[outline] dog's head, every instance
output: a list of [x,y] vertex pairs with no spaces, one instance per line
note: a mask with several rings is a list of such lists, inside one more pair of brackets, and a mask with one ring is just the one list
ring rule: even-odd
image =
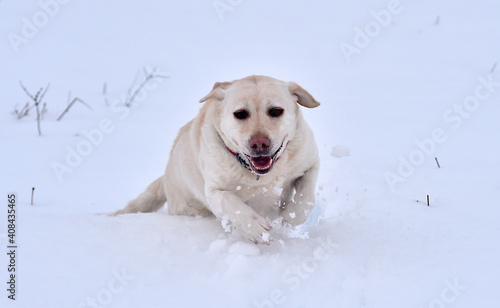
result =
[[288,142],[294,138],[299,112],[299,105],[310,108],[318,107],[319,103],[305,90],[294,82],[285,82],[263,76],[251,76],[230,82],[217,82],[210,93],[199,102],[212,101],[218,106],[217,122],[218,132],[229,150],[235,153],[239,153],[242,158],[246,159],[249,167],[254,172],[259,175],[268,173],[276,162],[286,149]]

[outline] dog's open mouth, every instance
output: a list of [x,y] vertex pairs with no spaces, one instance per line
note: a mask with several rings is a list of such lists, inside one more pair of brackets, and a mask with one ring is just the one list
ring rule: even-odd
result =
[[247,159],[250,163],[250,166],[253,172],[260,175],[270,172],[275,163],[280,157],[285,147],[283,142],[278,149],[274,154],[265,156],[250,156],[246,154],[245,155]]

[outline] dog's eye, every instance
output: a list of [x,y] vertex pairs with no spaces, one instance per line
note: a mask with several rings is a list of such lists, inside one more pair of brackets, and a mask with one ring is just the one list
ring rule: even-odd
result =
[[234,117],[240,120],[244,120],[244,119],[248,118],[249,114],[248,113],[246,110],[239,110],[233,113]]
[[275,117],[279,117],[283,114],[284,110],[284,109],[276,107],[269,109],[268,114],[270,115],[268,116]]

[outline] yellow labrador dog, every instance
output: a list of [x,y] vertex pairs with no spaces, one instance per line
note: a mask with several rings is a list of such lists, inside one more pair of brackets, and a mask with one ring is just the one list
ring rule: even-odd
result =
[[318,107],[319,103],[305,90],[294,82],[285,82],[264,76],[251,76],[230,82],[217,82],[210,93],[199,101],[205,103],[196,117],[181,129],[176,139],[164,174],[149,185],[145,191],[116,214],[156,211],[168,201],[168,212],[173,215],[216,215],[225,227],[232,225],[246,238],[256,243],[269,243],[272,239],[269,233],[271,226],[268,220],[282,217],[282,222],[294,226],[304,223],[315,204],[315,188],[319,166],[318,152],[312,132],[302,116],[299,105],[310,108]]

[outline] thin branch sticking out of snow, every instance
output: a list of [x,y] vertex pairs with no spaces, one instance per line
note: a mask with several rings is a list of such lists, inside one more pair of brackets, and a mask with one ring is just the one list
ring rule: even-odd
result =
[[[44,90],[44,88],[40,88],[40,90],[33,96],[26,88],[20,80],[19,82],[21,87],[26,94],[33,100],[37,114],[37,127],[39,136],[42,136],[40,122],[42,117],[39,106],[41,101],[42,101],[44,96],[48,90],[49,86],[50,88],[50,82]],[[46,111],[45,105],[42,110],[42,113],[45,109]]]
[[[92,109],[86,102],[81,99],[77,97],[75,97],[72,101],[71,98],[71,92],[69,92],[68,97],[68,104],[66,108],[57,119],[57,121],[60,121],[63,117],[76,102],[80,102],[90,110],[92,111]],[[71,103],[70,101],[71,99]]]
[[40,117],[41,115],[41,120],[45,120],[44,119],[45,114],[48,112],[47,106],[47,104],[48,103],[44,102],[41,112]]
[[159,74],[156,67],[149,72],[148,72],[145,67],[143,70],[144,74],[144,78],[142,82],[141,82],[134,91],[134,87],[136,83],[137,77],[134,81],[130,87],[127,94],[127,98],[125,102],[125,106],[127,107],[131,107],[135,100],[135,99],[145,85],[151,80],[157,78],[168,78],[168,76],[166,75]]
[[440,168],[440,164],[437,157],[435,157],[435,160],[437,164],[438,168]]
[[105,104],[105,106],[109,106],[109,101],[107,95],[107,84],[105,81],[103,85],[103,89],[102,93],[104,98]]
[[437,16],[437,17],[434,23],[435,26],[439,25],[440,21],[440,16]]
[[490,74],[493,74],[496,68],[497,64],[497,62],[495,62],[490,70]]
[[32,187],[31,200],[31,205],[33,205],[34,194],[35,188],[36,187]]
[[21,119],[29,115],[29,111],[34,107],[35,107],[34,105],[30,105],[30,102],[27,102],[19,111],[17,108],[17,103],[16,106],[14,108],[13,114],[15,115],[17,119]]

